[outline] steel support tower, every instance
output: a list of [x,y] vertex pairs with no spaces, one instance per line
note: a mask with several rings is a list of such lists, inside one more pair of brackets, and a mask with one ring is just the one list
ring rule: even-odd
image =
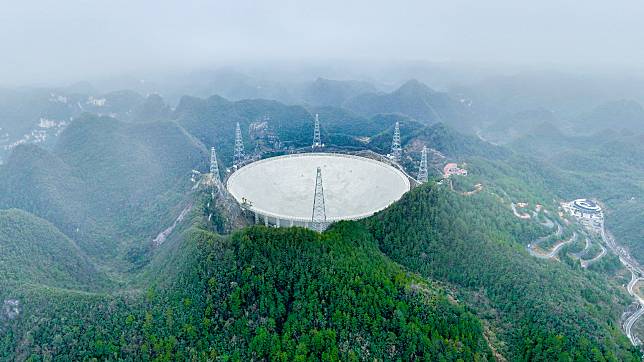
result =
[[428,180],[427,156],[427,148],[425,145],[422,150],[421,159],[419,168],[418,177],[417,178],[420,183],[426,183]]
[[316,181],[315,188],[314,200],[311,223],[312,228],[318,232],[322,232],[326,227],[326,220],[325,203],[323,189],[321,172],[321,168],[317,167]]
[[398,120],[395,124],[395,126],[392,144],[391,150],[394,161],[399,162],[400,162],[401,158],[402,150],[401,146],[400,133],[399,123]]
[[314,132],[312,148],[321,147],[323,146],[321,142],[319,115],[317,114],[316,113],[315,118]]
[[234,168],[239,168],[244,160],[244,148],[240,126],[239,122],[237,122],[236,126],[235,137],[234,156],[233,163]]
[[217,185],[221,183],[221,179],[220,177],[218,163],[215,148],[211,146],[210,167],[210,172],[212,176],[213,182]]

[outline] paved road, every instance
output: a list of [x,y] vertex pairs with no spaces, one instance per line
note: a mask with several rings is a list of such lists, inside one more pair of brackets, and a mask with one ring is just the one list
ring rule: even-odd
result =
[[560,249],[564,246],[573,242],[577,239],[577,233],[573,232],[572,236],[567,240],[559,242],[551,251],[551,252],[546,255],[550,258],[551,258],[555,257]]
[[582,268],[586,268],[590,265],[596,262],[604,256],[606,255],[607,251],[607,250],[603,245],[599,244],[602,250],[599,254],[591,259],[587,260],[584,260],[580,259],[581,263]]
[[[634,292],[634,287],[638,281],[644,281],[644,270],[637,261],[632,258],[626,249],[618,245],[610,234],[605,229],[603,222],[601,223],[601,235],[604,243],[619,257],[620,261],[632,274],[632,278],[627,287],[627,291],[635,300],[638,304],[637,310],[630,315],[624,322],[622,326],[625,334],[634,346],[640,345],[641,341],[638,337],[633,335],[632,330],[633,325],[644,315],[644,300]],[[540,223],[545,226],[551,228],[555,225],[557,226],[557,231],[550,235],[539,238],[527,246],[528,252],[532,255],[539,258],[551,258],[556,256],[557,252],[565,245],[576,240],[577,236],[576,231],[569,240],[558,243],[548,254],[539,253],[534,250],[537,246],[548,238],[554,235],[559,236],[563,233],[563,229],[560,224],[545,217],[546,222]],[[602,250],[598,255],[591,259],[586,261],[582,260],[582,267],[586,267],[603,257],[607,251],[605,247],[600,244]],[[590,242],[586,238],[586,248],[578,254],[580,255],[589,248]]]
[[640,304],[636,312],[631,315],[624,323],[623,328],[627,336],[633,345],[637,346],[641,343],[640,339],[632,334],[632,328],[635,323],[644,313],[644,306]]
[[531,217],[530,214],[526,213],[519,213],[516,207],[516,205],[515,203],[511,203],[511,207],[513,212],[516,217],[523,219],[528,219]]
[[562,247],[575,241],[578,236],[576,232],[573,232],[572,236],[568,240],[559,241],[551,250],[551,251],[545,254],[537,251],[534,249],[537,247],[543,242],[547,239],[553,236],[561,236],[563,232],[563,228],[559,223],[555,222],[557,226],[557,231],[553,234],[542,237],[529,244],[528,244],[527,248],[529,253],[533,256],[538,258],[547,259],[554,258]]
[[590,248],[591,244],[590,240],[586,236],[585,241],[585,245],[584,249],[576,253],[573,253],[572,255],[580,259],[587,251]]
[[632,276],[627,288],[628,293],[632,296],[639,305],[637,311],[635,312],[627,318],[623,325],[624,332],[627,336],[633,345],[637,345],[641,344],[641,340],[632,334],[632,327],[644,313],[644,300],[637,295],[634,291],[634,287],[639,280],[644,280],[644,271],[637,261],[632,258],[626,249],[618,245],[612,236],[607,232],[603,223],[601,224],[601,235],[603,240],[608,246],[619,258],[621,263],[631,272]]
[[[555,221],[554,223],[551,219],[544,217],[545,221],[539,223],[541,224],[541,225],[549,228],[553,228],[555,225]],[[561,235],[562,231],[563,231],[561,225],[558,223],[556,223],[557,227],[558,227],[557,231],[557,235]],[[535,215],[535,219],[537,216],[538,215]]]
[[627,291],[642,303],[644,304],[644,299],[641,298],[634,290],[635,285],[640,281],[644,281],[644,277],[638,276],[635,275],[637,274],[632,273],[632,277],[631,280],[627,286]]

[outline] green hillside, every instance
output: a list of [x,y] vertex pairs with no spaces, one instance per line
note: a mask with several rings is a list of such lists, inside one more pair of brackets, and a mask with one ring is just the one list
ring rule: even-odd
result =
[[130,115],[144,103],[145,99],[142,95],[132,90],[125,89],[123,90],[113,91],[105,94],[92,96],[94,99],[98,101],[98,103],[86,102],[81,109],[86,112],[90,112],[103,115],[112,114],[120,118],[128,120],[130,119]]
[[134,110],[132,117],[133,121],[144,122],[151,122],[166,121],[172,119],[172,112],[170,108],[159,94],[154,93],[149,95],[142,104],[138,105]]
[[449,94],[435,91],[416,80],[410,80],[392,93],[367,93],[359,95],[346,101],[342,106],[356,113],[366,116],[371,116],[382,113],[397,113],[411,117],[426,124],[441,122],[448,124],[454,127],[467,127],[472,119],[472,113],[467,106],[452,98]]
[[126,121],[137,120],[144,116],[151,121],[158,121],[166,118],[160,117],[170,109],[164,109],[154,97],[146,99],[134,91],[126,90],[101,94],[90,86],[80,84],[75,86],[56,88],[25,87],[17,88],[0,88],[0,162],[4,161],[16,145],[24,143],[36,143],[46,148],[50,148],[54,146],[60,133],[74,118],[78,117],[84,112],[90,112],[101,115],[108,115]]
[[[598,264],[586,270],[561,251],[559,260],[540,260],[528,254],[526,244],[551,232],[538,223],[513,217],[509,202],[540,203],[554,213],[561,199],[595,195],[607,204],[607,226],[620,238],[630,238],[635,257],[642,257],[638,243],[642,161],[640,137],[615,133],[589,137],[568,137],[552,123],[541,123],[531,137],[520,136],[507,147],[493,145],[454,129],[469,122],[467,106],[414,81],[389,94],[366,95],[368,111],[327,106],[292,106],[265,100],[230,101],[216,96],[205,99],[184,96],[172,112],[158,95],[145,99],[130,92],[116,92],[105,100],[132,109],[127,121],[87,114],[72,121],[51,150],[31,145],[17,146],[0,170],[0,259],[0,301],[11,305],[0,310],[0,360],[285,360],[476,360],[574,361],[578,360],[633,361],[640,357],[620,331],[620,317],[630,301],[618,285],[620,269]],[[322,235],[299,228],[244,227],[230,235],[219,235],[213,230],[229,230],[225,207],[209,202],[209,194],[191,186],[191,170],[207,170],[209,146],[216,145],[222,169],[231,162],[235,123],[240,122],[248,154],[262,136],[276,136],[286,148],[310,146],[314,113],[320,112],[324,140],[328,145],[389,153],[394,122],[400,121],[405,168],[414,173],[423,144],[432,149],[430,168],[435,172],[450,160],[466,166],[469,176],[415,188],[398,202],[364,221],[337,223]],[[151,245],[154,237],[171,225],[182,210],[191,210],[162,244]],[[233,226],[239,228],[252,221],[239,217]],[[479,183],[482,191],[464,196]],[[15,304],[19,314],[9,313]]]
[[[159,257],[150,266],[142,288],[107,294],[92,294],[25,286],[0,292],[0,297],[19,300],[27,318],[0,322],[9,332],[0,343],[0,356],[115,359],[122,358],[172,360],[218,358],[237,360],[261,359],[348,360],[377,359],[492,360],[495,352],[510,360],[583,360],[634,361],[638,358],[616,323],[628,300],[598,274],[585,274],[563,263],[538,261],[526,254],[523,244],[544,232],[536,223],[523,223],[487,193],[465,197],[433,184],[413,190],[396,205],[362,222],[341,222],[322,234],[296,228],[249,227],[226,237],[204,230],[205,220],[198,210],[159,251]],[[15,344],[29,333],[30,344]]]
[[[511,155],[508,149],[492,145],[482,141],[474,136],[461,134],[443,123],[439,123],[427,126],[408,118],[394,115],[381,115],[373,117],[382,120],[400,121],[401,143],[403,150],[403,157],[401,163],[406,169],[414,174],[417,169],[420,158],[422,147],[426,146],[441,153],[445,158],[430,159],[430,167],[436,172],[442,168],[446,162],[462,162],[477,157],[482,157],[493,160],[508,159]],[[389,128],[370,138],[367,146],[374,151],[383,154],[389,153],[391,149],[391,140],[394,128],[392,124]]]
[[96,290],[107,285],[107,278],[103,273],[96,269],[90,260],[78,247],[75,243],[58,230],[51,223],[21,210],[12,209],[8,210],[0,210],[0,272],[0,285],[11,286],[30,284],[39,284],[54,287]]
[[85,115],[72,123],[61,136],[53,152],[46,151],[35,146],[23,146],[16,148],[6,164],[0,167],[0,208],[20,208],[51,221],[68,236],[78,242],[81,249],[91,255],[99,255],[107,260],[119,254],[131,253],[130,249],[142,250],[178,213],[177,209],[191,186],[190,173],[192,169],[205,170],[209,156],[204,146],[174,122],[154,122],[142,124],[127,124],[108,117]]
[[513,149],[535,160],[533,170],[537,177],[531,178],[545,180],[543,185],[563,199],[574,199],[582,197],[596,198],[606,206],[606,225],[609,231],[613,232],[620,244],[628,246],[633,254],[640,262],[644,262],[644,235],[642,231],[641,221],[644,216],[644,205],[641,201],[644,194],[644,151],[644,139],[641,135],[612,132],[602,132],[590,136],[560,137],[560,142],[552,142],[549,138],[530,136],[522,137],[510,145]]
[[585,276],[564,264],[553,262],[541,262],[528,255],[522,244],[540,234],[538,227],[521,222],[488,194],[482,193],[467,197],[448,191],[446,187],[430,185],[414,190],[391,208],[365,221],[378,241],[383,252],[402,265],[426,277],[453,284],[467,303],[482,317],[486,319],[500,340],[499,351],[512,360],[550,361],[555,360],[638,360],[628,341],[622,334],[616,321],[629,301],[624,295],[615,293],[599,286],[608,282],[597,276]]
[[[122,358],[172,360],[218,358],[236,360],[361,360],[366,359],[491,360],[491,352],[484,338],[481,323],[440,287],[405,271],[382,255],[365,229],[354,223],[342,223],[322,235],[303,229],[270,229],[262,227],[249,228],[226,239],[198,228],[187,232],[181,250],[186,254],[182,271],[159,289],[150,289],[145,293],[106,296],[47,290],[21,290],[10,295],[24,302],[24,311],[33,316],[57,316],[53,318],[30,318],[11,321],[6,326],[10,331],[0,342],[0,355],[10,359],[20,357],[69,359],[78,360],[87,358],[110,359]],[[27,334],[31,337],[29,344],[15,344]],[[103,305],[111,305],[108,314]],[[5,290],[0,297],[9,296]]]
[[624,130],[641,134],[644,132],[644,107],[636,101],[622,99],[601,104],[590,111],[580,115],[575,125],[576,129],[582,132],[587,133],[591,131],[613,130],[618,131]]
[[219,157],[229,166],[232,162],[236,122],[239,122],[242,130],[245,149],[251,152],[255,147],[255,143],[249,136],[249,128],[252,123],[261,123],[266,116],[270,117],[269,127],[284,142],[284,146],[291,146],[298,147],[310,145],[314,120],[312,115],[301,106],[288,106],[275,101],[261,100],[246,100],[231,102],[221,97],[213,96],[206,99],[191,97],[183,97],[178,105],[174,115],[176,122],[207,146],[216,145]]
[[316,106],[327,106],[340,107],[347,100],[364,93],[372,93],[377,91],[375,87],[369,83],[358,81],[341,81],[321,78],[317,78],[316,80],[306,85],[302,92],[302,97],[304,102]]
[[78,241],[81,248],[93,254],[106,249],[101,246],[101,238],[97,238],[93,230],[101,229],[90,215],[90,210],[86,201],[87,197],[87,188],[83,180],[75,176],[73,168],[66,164],[58,157],[50,152],[33,145],[26,145],[15,148],[5,165],[0,166],[0,207],[4,209],[9,208],[20,208],[51,222],[64,233]]
[[38,123],[41,117],[46,118],[60,120],[68,120],[70,116],[75,115],[78,110],[66,103],[52,101],[52,91],[69,97],[69,101],[77,101],[81,98],[66,93],[51,89],[31,88],[22,88],[18,89],[0,88],[0,126],[2,129],[2,133],[7,132],[12,140],[18,138],[26,133]]
[[392,119],[384,120],[377,117],[364,117],[356,114],[343,108],[339,108],[328,106],[322,107],[312,107],[310,110],[312,114],[316,113],[319,114],[321,125],[322,137],[332,134],[341,134],[349,136],[358,136],[367,137],[378,133],[392,125],[396,121]]

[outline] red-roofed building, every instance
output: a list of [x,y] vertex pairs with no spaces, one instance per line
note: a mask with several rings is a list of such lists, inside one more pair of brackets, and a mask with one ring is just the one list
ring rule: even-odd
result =
[[459,168],[456,163],[448,163],[444,166],[443,173],[445,178],[447,178],[452,175],[461,175],[466,176],[467,174],[467,170]]

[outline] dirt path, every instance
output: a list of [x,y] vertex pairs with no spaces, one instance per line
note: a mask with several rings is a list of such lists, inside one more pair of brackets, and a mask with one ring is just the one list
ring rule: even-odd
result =
[[161,232],[154,238],[152,242],[152,246],[156,248],[164,243],[167,238],[173,231],[177,225],[177,224],[181,222],[192,208],[194,204],[190,203],[185,207],[174,221],[173,224]]
[[470,191],[461,192],[454,189],[453,184],[451,179],[449,179],[449,182],[451,191],[452,191],[464,196],[469,196],[479,192],[482,191],[483,187],[483,185],[479,183],[475,185],[474,184],[474,189]]

